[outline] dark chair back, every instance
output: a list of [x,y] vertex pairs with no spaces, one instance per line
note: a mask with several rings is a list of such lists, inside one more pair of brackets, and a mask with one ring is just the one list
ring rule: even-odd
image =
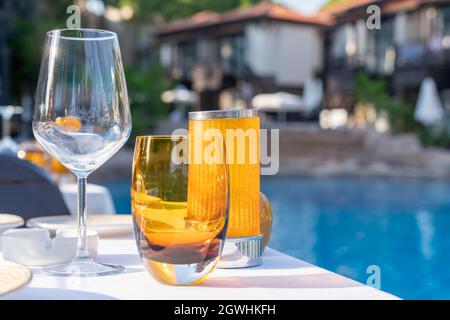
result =
[[49,174],[42,169],[26,161],[10,156],[4,155],[0,155],[0,213],[9,213],[18,215],[26,219],[42,216],[63,215],[69,215],[70,213],[66,205],[59,189],[51,180]]

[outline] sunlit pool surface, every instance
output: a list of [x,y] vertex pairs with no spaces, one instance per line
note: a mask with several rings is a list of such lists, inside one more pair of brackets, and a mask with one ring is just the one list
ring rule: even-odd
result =
[[[381,269],[381,289],[405,299],[450,299],[450,182],[442,181],[338,178],[334,179],[290,178],[271,177],[262,179],[261,188],[271,202],[274,213],[274,224],[270,246],[291,255],[364,283],[368,279],[367,266],[376,265]],[[130,212],[129,182],[125,182],[107,183],[113,195],[117,212]]]

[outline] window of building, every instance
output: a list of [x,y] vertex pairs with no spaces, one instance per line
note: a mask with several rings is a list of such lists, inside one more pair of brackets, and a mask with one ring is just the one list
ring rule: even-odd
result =
[[187,42],[179,44],[178,51],[177,64],[181,71],[183,79],[184,78],[190,78],[192,73],[193,68],[195,63],[196,50],[196,46],[195,42],[191,41],[192,42]]
[[376,30],[376,41],[377,63],[377,72],[381,74],[387,75],[392,74],[395,68],[395,61],[396,55],[393,38],[393,19],[387,19],[382,21],[382,27],[380,30]]
[[225,73],[241,73],[244,69],[244,35],[235,35],[237,36],[228,37],[221,39],[220,44],[220,50],[221,64],[223,69]]
[[332,32],[331,37],[331,54],[332,58],[336,59],[345,58],[346,56],[346,30],[345,26],[341,26]]

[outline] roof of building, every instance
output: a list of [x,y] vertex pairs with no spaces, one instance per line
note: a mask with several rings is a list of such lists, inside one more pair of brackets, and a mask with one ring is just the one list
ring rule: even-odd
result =
[[410,10],[416,9],[422,5],[429,3],[445,3],[450,1],[438,0],[372,0],[346,0],[348,1],[339,2],[335,4],[325,6],[321,9],[320,13],[334,17],[344,15],[349,12],[353,10],[358,9],[365,8],[373,4],[380,5],[384,13],[393,13],[401,11]]
[[229,11],[221,14],[220,13],[204,11],[196,14],[188,18],[168,23],[157,28],[157,34],[162,35],[197,29],[225,24],[243,22],[250,20],[265,18],[282,21],[304,24],[323,25],[327,25],[331,24],[331,21],[326,14],[319,14],[311,16],[302,15],[296,11],[287,8],[281,5],[268,2],[264,2],[248,8]]
[[376,4],[384,1],[382,0],[346,0],[348,1],[344,1],[329,5],[324,6],[320,11],[322,13],[332,15],[342,14],[348,11],[359,8],[364,6],[368,6],[372,4]]

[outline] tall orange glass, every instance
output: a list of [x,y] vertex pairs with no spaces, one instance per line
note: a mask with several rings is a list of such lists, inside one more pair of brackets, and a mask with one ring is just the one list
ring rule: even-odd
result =
[[[230,184],[230,211],[226,245],[223,257],[219,266],[224,267],[246,267],[260,264],[261,244],[260,239],[261,235],[260,224],[260,119],[256,110],[223,110],[217,111],[191,112],[189,116],[189,133],[191,140],[203,142],[221,138],[226,145],[226,161],[229,166]],[[236,257],[243,253],[242,258],[230,262],[226,255],[227,243],[232,246],[230,256]],[[196,159],[194,154],[193,161],[198,161],[203,159]],[[251,249],[241,249],[245,247]]]

